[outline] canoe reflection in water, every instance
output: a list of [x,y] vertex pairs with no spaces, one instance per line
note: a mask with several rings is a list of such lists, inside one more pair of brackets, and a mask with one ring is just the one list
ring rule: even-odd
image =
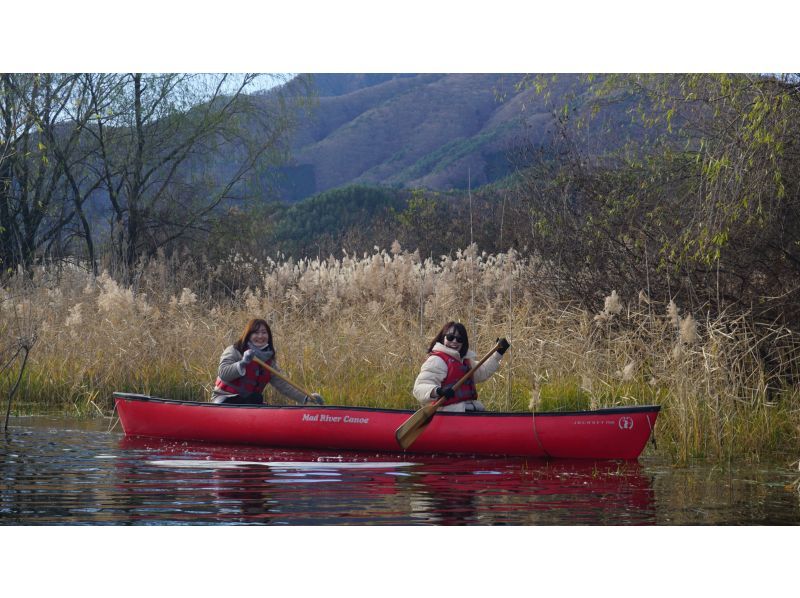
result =
[[461,461],[435,463],[419,474],[419,490],[414,503],[414,515],[441,525],[484,524],[597,524],[606,525],[629,524],[654,524],[654,495],[650,479],[642,473],[638,462],[608,462],[521,460],[511,463],[506,460],[493,461],[483,459],[468,463]]
[[331,525],[336,524],[431,525],[656,524],[652,482],[636,461],[541,460],[526,458],[463,457],[312,450],[293,450],[170,441],[123,436],[119,445],[128,454],[118,472],[117,487],[130,494],[131,522]]

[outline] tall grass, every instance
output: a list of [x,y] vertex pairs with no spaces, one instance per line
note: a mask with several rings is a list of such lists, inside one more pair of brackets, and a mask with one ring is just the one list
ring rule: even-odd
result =
[[[40,339],[30,356],[27,375],[15,400],[15,413],[65,411],[79,414],[112,413],[111,391],[137,392],[181,399],[208,400],[221,351],[237,337],[248,318],[261,315],[271,322],[280,364],[291,380],[322,394],[330,404],[416,408],[411,389],[431,337],[448,318],[468,322],[471,345],[480,356],[501,336],[508,336],[513,346],[498,374],[479,387],[481,398],[491,410],[552,410],[640,404],[662,404],[657,430],[659,449],[680,460],[702,455],[718,458],[797,452],[800,435],[800,394],[796,385],[800,347],[796,333],[785,328],[756,325],[743,313],[709,316],[698,310],[692,315],[670,301],[659,302],[643,294],[628,299],[611,292],[595,313],[551,298],[536,282],[537,264],[512,252],[488,256],[472,246],[452,257],[422,259],[394,244],[389,251],[377,249],[370,255],[259,262],[236,256],[216,267],[187,255],[179,259],[160,258],[138,268],[133,286],[121,286],[105,273],[95,279],[77,267],[37,271],[26,285],[19,276],[0,290],[0,326],[6,335],[15,334],[13,315],[25,310]],[[2,397],[12,381],[9,373],[0,375]]]

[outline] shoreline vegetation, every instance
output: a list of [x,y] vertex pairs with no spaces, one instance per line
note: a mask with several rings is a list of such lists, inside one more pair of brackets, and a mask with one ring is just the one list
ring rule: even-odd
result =
[[[27,366],[11,405],[12,414],[112,415],[112,391],[134,392],[185,400],[209,401],[221,350],[233,341],[248,317],[266,317],[273,329],[279,361],[291,380],[324,396],[329,404],[416,409],[411,389],[430,338],[447,318],[463,321],[470,332],[471,345],[480,355],[501,335],[513,343],[498,374],[478,388],[489,410],[541,412],[639,404],[662,405],[656,432],[657,451],[681,463],[696,457],[718,459],[796,456],[800,435],[800,391],[797,381],[800,340],[785,326],[759,324],[742,311],[712,315],[701,306],[678,305],[668,298],[651,298],[645,288],[635,297],[620,296],[612,288],[594,312],[554,298],[538,281],[539,264],[514,252],[486,254],[473,245],[451,256],[423,259],[394,243],[390,249],[339,257],[258,261],[235,255],[215,267],[187,253],[138,265],[130,286],[121,285],[104,271],[98,277],[71,263],[52,266],[10,278],[0,290],[0,329],[3,339],[22,339],[31,345]],[[0,390],[4,412],[20,365],[9,362],[13,342],[4,340]],[[280,397],[267,395],[267,402],[280,403]]]

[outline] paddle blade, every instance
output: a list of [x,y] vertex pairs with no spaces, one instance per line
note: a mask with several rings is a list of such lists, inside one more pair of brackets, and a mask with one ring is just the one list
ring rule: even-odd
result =
[[395,433],[396,439],[401,448],[405,451],[409,447],[424,430],[436,412],[438,406],[438,402],[423,407],[418,410],[401,425],[397,429]]

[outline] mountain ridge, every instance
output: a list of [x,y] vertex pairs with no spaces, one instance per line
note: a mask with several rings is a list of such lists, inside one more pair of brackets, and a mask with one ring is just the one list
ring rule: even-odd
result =
[[[283,195],[285,199],[296,200],[327,190],[351,184],[363,184],[443,190],[486,184],[509,174],[514,169],[508,155],[522,143],[541,144],[554,120],[547,97],[526,86],[516,87],[522,76],[510,74],[330,74],[310,76],[316,87],[316,105],[310,116],[302,120],[291,140],[292,162],[284,171]],[[579,83],[577,75],[565,75],[553,83],[558,98],[565,88]]]

